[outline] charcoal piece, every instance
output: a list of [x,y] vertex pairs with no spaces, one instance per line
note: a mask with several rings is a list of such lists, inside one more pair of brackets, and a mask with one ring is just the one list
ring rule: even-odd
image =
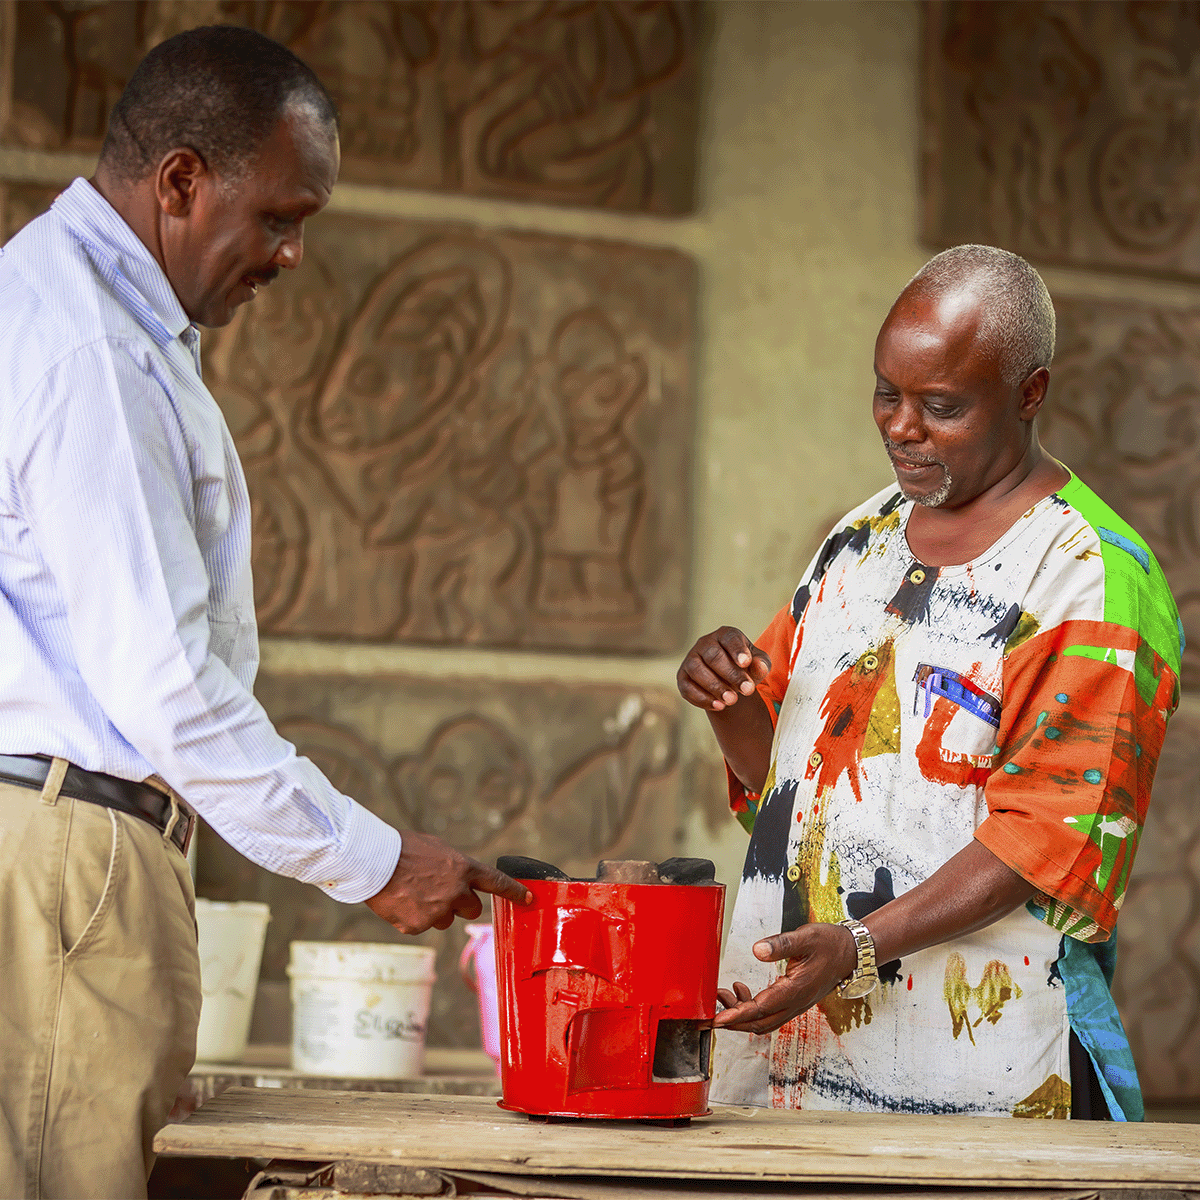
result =
[[496,863],[497,869],[515,879],[522,880],[544,880],[567,881],[571,878],[554,865],[532,858],[516,855],[500,856]]
[[658,865],[658,874],[663,883],[682,885],[693,885],[710,884],[715,882],[715,865],[711,860],[696,858],[677,858],[667,859]]
[[601,860],[598,864],[596,878],[599,882],[628,885],[660,884],[661,880],[659,874],[657,864],[648,861],[636,860]]

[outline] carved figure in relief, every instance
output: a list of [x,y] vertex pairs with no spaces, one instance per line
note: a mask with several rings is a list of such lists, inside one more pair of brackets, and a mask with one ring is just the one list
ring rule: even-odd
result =
[[256,614],[263,629],[286,620],[300,600],[311,554],[312,524],[287,468],[287,426],[326,361],[339,328],[338,291],[331,273],[318,256],[309,253],[304,274],[279,281],[259,297],[255,305],[242,308],[228,327],[213,334],[207,353],[206,372],[239,449],[251,499]]
[[649,153],[649,94],[682,68],[686,43],[678,6],[660,1],[635,5],[604,3],[513,3],[486,1],[437,5],[440,37],[451,52],[440,64],[438,93],[444,115],[446,185],[461,186],[474,175],[519,189],[524,194],[643,209],[652,189],[654,164]]
[[475,849],[491,841],[526,808],[533,786],[533,774],[523,749],[498,724],[480,717],[468,716],[451,720],[435,730],[419,753],[401,759],[392,770],[392,780],[414,827],[441,836],[464,848]]
[[429,59],[436,45],[423,4],[371,4],[359,2],[308,6],[321,10],[304,33],[289,40],[289,45],[325,79],[338,100],[342,115],[340,132],[345,155],[402,163],[410,162],[417,150],[420,140],[416,124],[418,85],[415,70]]
[[364,526],[368,542],[400,540],[421,518],[420,483],[440,461],[454,430],[450,412],[465,390],[474,386],[473,372],[487,359],[507,316],[510,288],[509,265],[482,241],[438,239],[417,246],[382,275],[353,319],[308,411],[301,414],[297,431],[300,445],[324,472],[348,512]]
[[1196,160],[1200,145],[1200,24],[1194,4],[1147,5],[1128,5],[1129,26],[1141,50],[1129,73],[1128,88],[1133,113],[1116,125],[1100,142],[1095,151],[1092,176],[1096,207],[1108,233],[1117,243],[1139,253],[1157,253],[1178,245],[1190,234],[1200,213],[1200,185],[1197,181]]
[[647,782],[667,775],[677,764],[676,720],[635,693],[627,696],[595,745],[560,769],[547,784],[539,786],[531,747],[496,721],[473,712],[456,715],[438,725],[418,750],[388,760],[375,745],[344,726],[307,718],[285,718],[278,727],[302,755],[312,759],[339,789],[355,796],[380,816],[441,837],[476,853],[500,843],[521,817],[530,816],[537,844],[557,847],[556,854],[586,859],[617,849],[630,828]]
[[512,267],[494,242],[478,236],[429,237],[407,251],[373,283],[352,317],[324,263],[312,284],[280,279],[261,312],[246,313],[210,343],[206,367],[243,456],[255,509],[256,583],[263,628],[283,630],[320,612],[344,613],[346,601],[335,585],[347,566],[374,581],[349,597],[380,636],[446,641],[520,642],[533,627],[587,621],[600,628],[637,624],[646,607],[632,561],[649,487],[632,425],[648,398],[648,370],[643,353],[628,350],[612,316],[593,306],[566,313],[536,347],[510,310]]
[[617,620],[637,616],[643,604],[630,569],[630,551],[645,495],[643,463],[627,432],[626,422],[646,394],[647,372],[643,358],[626,352],[612,323],[597,309],[576,312],[561,322],[553,337],[549,355],[553,393],[563,442],[546,510],[541,515],[541,557],[534,593],[538,615],[553,619]]
[[999,243],[1037,252],[1066,250],[1071,236],[1071,201],[1066,170],[1069,157],[1081,149],[1085,118],[1101,90],[1102,68],[1074,26],[1070,7],[1017,2],[1001,6],[967,3],[955,5],[941,46],[946,64],[961,77],[966,111],[979,132],[975,148],[984,168],[985,194],[979,198],[990,236]]
[[[297,424],[297,443],[321,471],[362,533],[365,546],[404,548],[405,604],[396,631],[457,640],[511,637],[519,622],[514,605],[506,602],[504,585],[522,551],[522,541],[504,512],[504,489],[522,478],[512,455],[519,452],[517,430],[522,418],[521,343],[502,333],[509,314],[511,272],[507,261],[482,239],[432,238],[409,252],[382,276],[352,321],[314,399]],[[488,376],[516,358],[516,369],[505,376],[514,390],[489,409]]]
[[[144,0],[138,3],[68,4],[29,0],[18,7],[28,44],[53,57],[50,75],[24,72],[8,133],[27,146],[83,148],[98,145],[111,107],[140,56],[176,32],[199,25],[229,23],[248,26],[286,43],[328,81],[342,114],[341,136],[349,167],[369,163],[367,175],[410,184],[632,209],[683,210],[691,187],[678,168],[657,179],[664,146],[670,154],[692,138],[688,103],[659,105],[657,93],[676,82],[691,57],[691,15],[682,0],[558,0],[390,0],[271,0]],[[54,95],[59,74],[66,97]]]
[[674,721],[654,708],[646,708],[637,696],[618,715],[618,723],[624,726],[616,743],[598,748],[564,770],[538,804],[537,824],[542,833],[580,858],[601,856],[619,846],[636,813],[645,781],[665,775],[675,765],[676,753]]
[[312,760],[338,790],[353,797],[378,816],[392,822],[400,821],[402,816],[389,788],[387,768],[375,746],[348,728],[305,716],[289,718],[277,723],[280,734],[297,747],[297,752]]

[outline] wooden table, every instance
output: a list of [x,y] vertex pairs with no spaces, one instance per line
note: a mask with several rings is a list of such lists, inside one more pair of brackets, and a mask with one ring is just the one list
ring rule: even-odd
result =
[[1103,1123],[777,1111],[725,1106],[681,1129],[622,1122],[537,1123],[499,1109],[492,1099],[481,1097],[233,1088],[209,1102],[185,1122],[164,1127],[154,1145],[162,1155],[279,1159],[260,1196],[284,1198],[376,1193],[395,1195],[479,1195],[491,1188],[508,1195],[575,1198],[773,1196],[913,1196],[916,1188],[937,1188],[937,1200],[1007,1193],[1040,1200],[1177,1200],[1184,1195],[1200,1200],[1200,1125]]

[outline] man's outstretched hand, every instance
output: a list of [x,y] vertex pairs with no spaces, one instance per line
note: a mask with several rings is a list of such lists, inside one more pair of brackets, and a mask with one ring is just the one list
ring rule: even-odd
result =
[[735,982],[733,990],[719,989],[718,998],[725,1008],[714,1020],[714,1027],[761,1034],[773,1031],[821,1000],[854,971],[857,961],[855,942],[848,929],[838,924],[809,924],[790,932],[782,933],[755,943],[752,951],[761,961],[772,962],[787,959],[787,971],[754,997],[745,983]]
[[481,891],[506,898],[518,904],[528,904],[533,898],[524,885],[495,869],[466,856],[439,839],[409,830],[403,834],[402,852],[392,877],[380,892],[366,900],[366,904],[379,916],[404,934],[419,934],[430,928],[447,929],[457,915],[471,921],[481,915],[482,903],[476,892]]

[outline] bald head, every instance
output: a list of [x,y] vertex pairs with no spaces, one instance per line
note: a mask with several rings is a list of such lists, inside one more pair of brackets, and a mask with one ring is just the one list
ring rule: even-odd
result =
[[958,308],[977,312],[976,349],[996,360],[1003,384],[1016,389],[1037,370],[1050,367],[1055,350],[1055,315],[1050,296],[1040,275],[1024,258],[996,247],[968,244],[954,247],[934,257],[909,281],[900,298],[929,298],[942,313]]

